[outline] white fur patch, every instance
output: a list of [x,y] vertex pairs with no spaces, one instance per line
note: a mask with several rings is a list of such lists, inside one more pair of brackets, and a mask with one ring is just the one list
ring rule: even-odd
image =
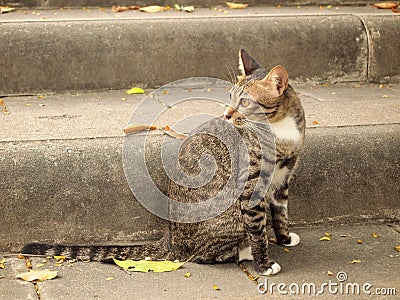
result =
[[287,167],[282,167],[284,168],[275,168],[271,184],[275,186],[276,187],[281,186],[284,182],[286,180],[288,171],[289,171]]
[[239,262],[244,261],[252,261],[253,259],[253,257],[251,253],[251,248],[252,247],[249,246],[239,249],[238,260]]
[[280,272],[281,270],[281,268],[279,264],[277,263],[275,263],[263,273],[261,274],[263,275],[267,275],[267,276],[276,274]]
[[285,246],[293,247],[294,246],[298,245],[300,242],[300,238],[298,234],[290,232],[292,233],[289,233],[289,234],[291,238],[291,243],[289,244],[285,244]]
[[276,139],[281,140],[292,140],[296,142],[300,140],[301,139],[301,135],[298,129],[297,128],[295,120],[291,117],[287,117],[277,122],[270,123],[271,127]]

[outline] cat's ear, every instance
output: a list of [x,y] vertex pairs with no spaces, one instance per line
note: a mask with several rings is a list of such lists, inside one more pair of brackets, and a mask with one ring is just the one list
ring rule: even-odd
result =
[[253,72],[262,67],[243,49],[242,48],[239,52],[239,69],[241,73],[242,76],[246,76],[252,74]]
[[281,96],[284,93],[288,86],[288,72],[283,66],[279,65],[273,68],[264,79],[261,80],[262,83],[270,89],[271,89],[272,86],[272,91],[274,96],[277,97]]

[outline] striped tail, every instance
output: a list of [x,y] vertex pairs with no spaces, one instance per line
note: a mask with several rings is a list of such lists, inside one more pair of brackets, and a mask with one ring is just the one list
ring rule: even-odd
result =
[[150,243],[125,246],[123,245],[107,245],[95,246],[73,245],[47,244],[37,243],[33,243],[25,245],[22,250],[22,254],[29,256],[30,255],[63,256],[72,259],[78,259],[95,261],[108,262],[112,261],[112,257],[119,259],[129,259],[138,260],[146,258],[144,257],[149,257],[154,260],[169,259],[171,255],[166,238],[164,237],[158,241]]

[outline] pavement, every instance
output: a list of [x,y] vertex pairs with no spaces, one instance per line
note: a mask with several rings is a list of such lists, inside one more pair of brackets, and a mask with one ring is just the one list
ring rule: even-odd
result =
[[[367,221],[358,225],[314,226],[292,228],[301,236],[301,242],[297,247],[287,249],[274,245],[270,246],[272,255],[282,266],[282,272],[272,277],[259,277],[256,282],[252,281],[237,264],[202,265],[191,263],[185,263],[181,269],[166,273],[141,273],[133,272],[129,274],[117,266],[92,262],[65,262],[59,267],[54,259],[32,257],[31,262],[34,270],[50,269],[58,272],[57,278],[37,283],[35,288],[34,284],[14,278],[16,275],[27,271],[25,260],[6,255],[5,268],[0,270],[0,300],[39,299],[43,300],[70,299],[243,299],[376,299],[397,299],[400,292],[400,253],[394,249],[400,242],[399,227],[389,227],[385,224]],[[242,264],[251,275],[256,275],[250,261]],[[319,241],[326,233],[330,234],[330,241]],[[258,292],[262,287],[268,287],[266,295]],[[213,289],[214,284],[220,289]],[[189,278],[184,276],[190,272]],[[40,298],[36,295],[36,290],[39,294]]]
[[113,13],[110,8],[56,9],[39,10],[35,9],[22,10],[2,15],[0,21],[2,36],[0,44],[0,95],[25,94],[113,89],[118,90],[134,84],[142,87],[153,88],[180,79],[195,76],[208,76],[228,79],[237,64],[237,54],[240,48],[244,48],[266,68],[281,64],[287,67],[291,78],[301,82],[399,82],[400,63],[397,54],[400,44],[398,37],[400,15],[388,10],[379,10],[371,6],[359,7],[276,7],[256,6],[240,10],[231,10],[224,6],[197,9],[192,13],[179,12],[172,10],[154,14],[135,11]]
[[[139,167],[142,152],[135,142],[145,135],[140,133],[124,138],[123,128],[130,124],[151,124],[155,115],[155,124],[161,126],[169,125],[180,132],[188,133],[196,124],[196,116],[207,114],[214,116],[222,114],[224,107],[215,100],[229,101],[226,87],[214,87],[206,80],[191,84],[198,88],[171,87],[157,92],[159,96],[128,95],[123,91],[113,91],[10,97],[3,98],[11,114],[1,116],[0,147],[0,189],[1,251],[19,251],[23,244],[34,241],[69,243],[125,243],[159,238],[165,230],[166,222],[143,208],[142,196],[137,201],[138,191],[150,195],[156,190],[166,191],[168,178],[162,165],[160,149],[176,140],[158,131],[151,132],[146,143],[146,166],[151,178]],[[387,85],[354,83],[343,84],[303,85],[293,87],[298,91],[306,112],[307,125],[305,151],[290,194],[290,219],[293,225],[336,223],[370,220],[400,220],[399,157],[400,86],[396,84]],[[129,147],[134,148],[130,155],[123,156]],[[172,103],[187,98],[191,100],[172,105]]]

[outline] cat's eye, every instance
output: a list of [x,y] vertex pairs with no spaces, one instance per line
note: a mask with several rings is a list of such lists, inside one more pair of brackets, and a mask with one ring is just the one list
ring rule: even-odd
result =
[[241,101],[241,105],[244,107],[246,107],[250,104],[250,100],[246,98],[243,98],[239,101]]

